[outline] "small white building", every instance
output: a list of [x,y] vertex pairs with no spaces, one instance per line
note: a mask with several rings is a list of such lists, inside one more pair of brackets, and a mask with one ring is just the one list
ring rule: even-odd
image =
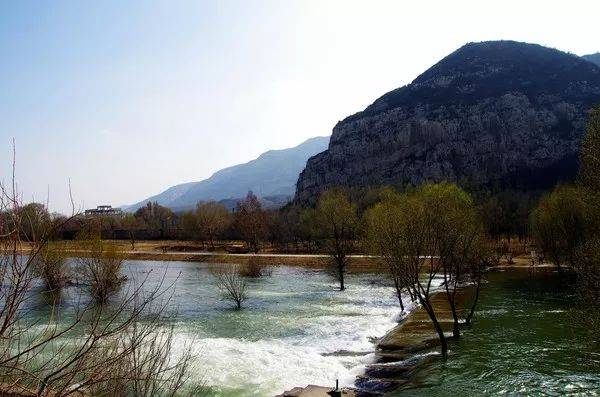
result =
[[110,205],[102,205],[98,206],[94,209],[89,209],[85,210],[85,215],[88,216],[107,215],[116,216],[120,216],[124,213],[123,212],[120,208],[114,208]]

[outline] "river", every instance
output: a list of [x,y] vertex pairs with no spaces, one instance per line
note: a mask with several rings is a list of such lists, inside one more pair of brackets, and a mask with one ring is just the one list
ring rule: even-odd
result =
[[[399,306],[392,287],[384,283],[380,276],[364,274],[346,276],[347,291],[338,292],[336,279],[326,272],[285,266],[274,267],[272,275],[249,280],[248,299],[241,310],[235,310],[230,302],[223,299],[207,264],[189,262],[131,261],[124,262],[124,271],[131,283],[146,279],[144,289],[152,289],[164,278],[163,285],[173,284],[173,295],[168,306],[175,311],[175,350],[191,343],[195,357],[191,382],[201,382],[210,388],[210,395],[226,397],[239,396],[272,396],[293,387],[310,384],[333,385],[338,377],[342,385],[352,385],[356,375],[361,373],[365,365],[374,361],[375,338],[380,337],[395,325],[399,315]],[[80,289],[71,286],[64,293],[64,308],[80,299]],[[40,298],[39,314],[47,312]]]
[[[346,291],[338,292],[336,280],[327,272],[286,266],[273,267],[272,275],[249,280],[248,299],[242,310],[235,310],[230,302],[223,300],[209,269],[211,265],[189,262],[125,261],[124,272],[132,284],[146,278],[145,289],[152,289],[164,278],[164,285],[173,284],[173,295],[169,305],[175,326],[175,350],[191,343],[195,357],[191,383],[204,383],[210,390],[210,395],[223,397],[272,396],[289,388],[310,384],[333,385],[338,378],[342,385],[352,386],[356,376],[362,373],[366,365],[374,361],[374,341],[396,325],[400,314],[393,288],[375,274],[348,274]],[[490,272],[483,288],[473,327],[465,329],[459,342],[451,342],[449,358],[445,361],[437,359],[420,371],[410,383],[389,396],[506,395],[595,395],[600,388],[600,349],[592,340],[598,340],[598,331],[579,319],[574,293],[554,274],[543,273],[531,278],[527,271]],[[70,287],[64,293],[63,305],[67,308],[80,299],[81,289]],[[40,298],[32,315],[42,317],[49,310]]]

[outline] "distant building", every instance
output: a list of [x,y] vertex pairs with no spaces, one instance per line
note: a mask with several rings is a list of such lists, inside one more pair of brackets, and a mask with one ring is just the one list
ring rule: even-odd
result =
[[113,208],[112,206],[108,205],[99,205],[101,206],[97,206],[97,208],[93,209],[89,209],[85,210],[85,215],[87,216],[106,215],[110,215],[119,216],[123,214],[123,211],[119,208]]

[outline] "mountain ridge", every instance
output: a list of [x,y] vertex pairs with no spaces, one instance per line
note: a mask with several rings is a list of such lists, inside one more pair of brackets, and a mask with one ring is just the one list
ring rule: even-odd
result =
[[160,193],[131,205],[121,207],[126,211],[132,212],[151,201],[178,211],[193,209],[197,202],[211,200],[228,202],[244,197],[248,190],[252,191],[264,200],[267,206],[276,206],[283,203],[286,196],[292,197],[294,193],[295,183],[299,174],[309,157],[327,148],[329,137],[320,136],[311,138],[292,148],[266,151],[253,160],[221,169],[213,173],[210,177],[200,181],[184,183],[172,186]]
[[578,148],[585,126],[587,109],[600,101],[600,68],[583,58],[539,45],[509,41],[493,41],[466,44],[442,59],[407,85],[384,94],[362,111],[349,116],[335,125],[328,149],[310,158],[297,183],[296,200],[300,202],[313,201],[320,192],[334,186],[366,186],[386,184],[418,184],[424,181],[467,181],[480,185],[507,184],[526,189],[554,184],[557,180],[572,179],[576,170]]
[[590,54],[582,56],[582,58],[599,66],[600,66],[600,52],[596,52],[598,53]]

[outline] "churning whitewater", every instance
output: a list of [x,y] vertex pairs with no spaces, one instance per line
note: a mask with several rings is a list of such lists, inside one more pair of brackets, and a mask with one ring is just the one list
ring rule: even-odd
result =
[[134,273],[152,271],[149,286],[168,268],[167,281],[175,281],[175,291],[171,305],[177,309],[176,344],[181,347],[191,345],[195,355],[195,372],[215,395],[224,396],[253,395],[258,396],[271,396],[291,387],[310,384],[333,385],[338,378],[343,385],[352,385],[355,379],[374,358],[375,341],[398,323],[401,313],[393,288],[372,275],[349,275],[347,280],[348,290],[341,292],[336,289],[336,280],[326,272],[287,267],[275,267],[271,276],[250,281],[248,299],[242,310],[234,310],[229,302],[222,299],[207,265],[191,263],[166,263],[147,261],[129,261],[127,270]]

